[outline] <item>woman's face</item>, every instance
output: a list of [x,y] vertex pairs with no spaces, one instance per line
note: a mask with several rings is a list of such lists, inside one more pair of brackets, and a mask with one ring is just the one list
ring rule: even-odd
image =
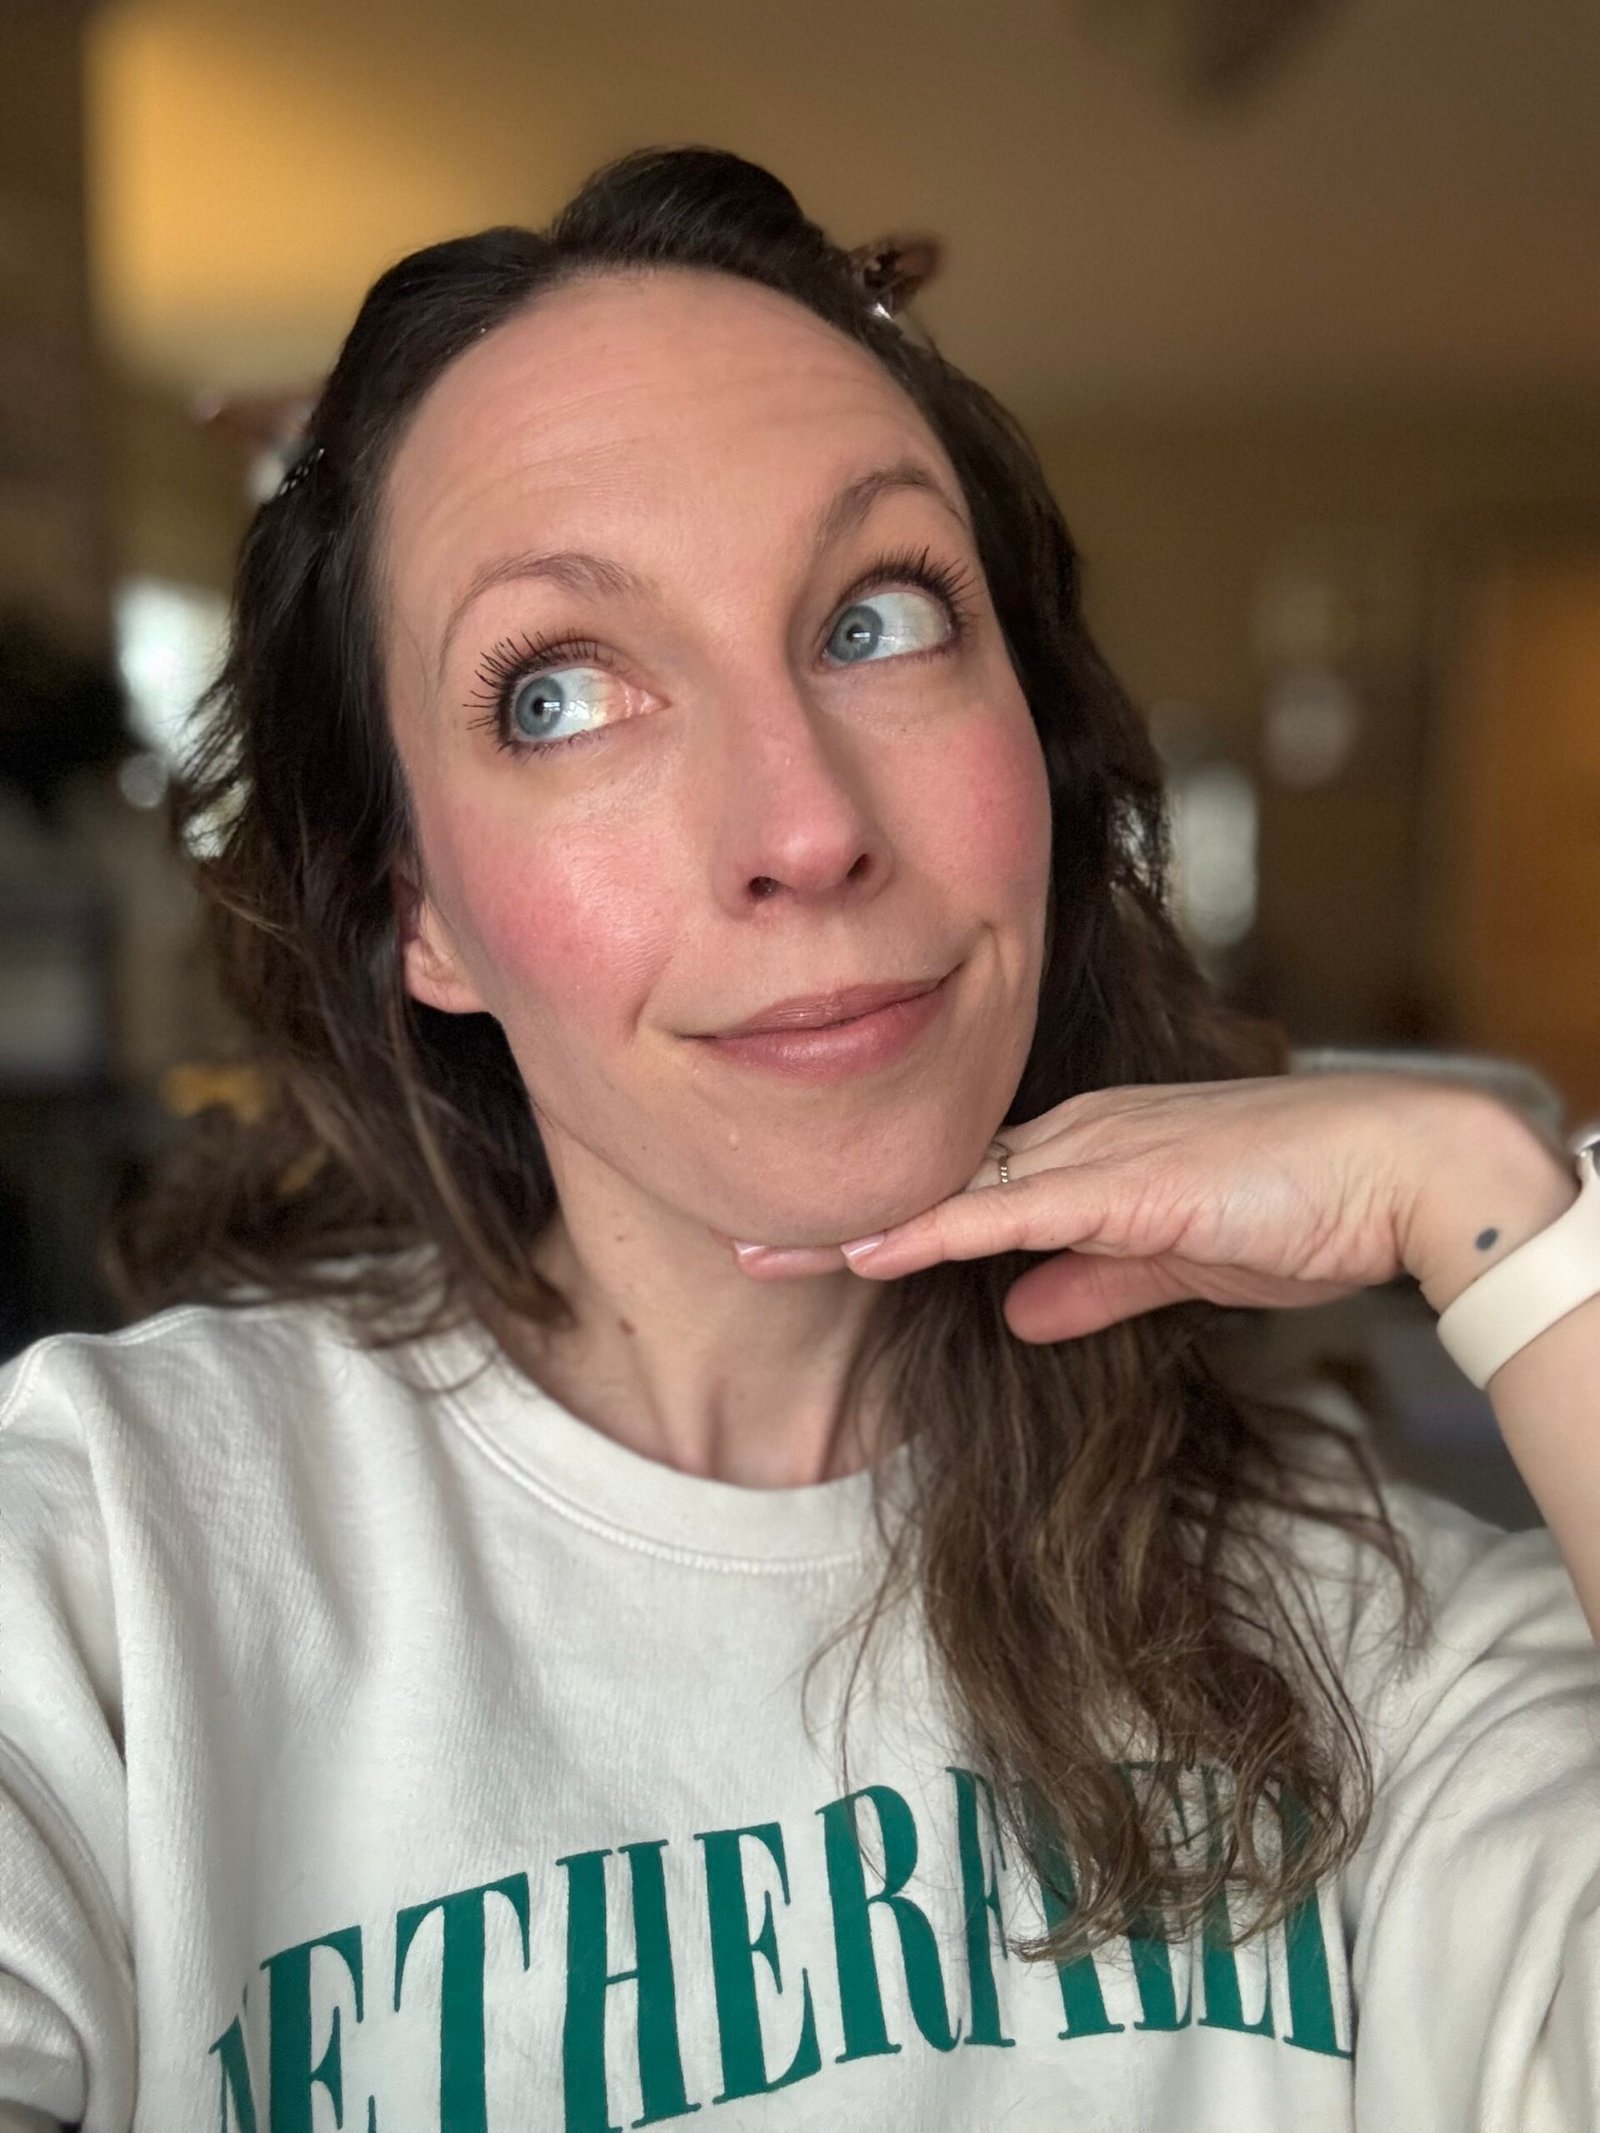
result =
[[[586,281],[541,299],[458,358],[421,405],[392,466],[382,553],[388,697],[417,830],[416,894],[405,924],[408,989],[434,1007],[494,1015],[524,1076],[562,1196],[586,1174],[696,1225],[772,1243],[833,1243],[918,1211],[970,1178],[1014,1094],[1031,1043],[1041,971],[1051,829],[1043,758],[989,600],[959,483],[921,415],[866,352],[788,298],[729,276],[673,269]],[[931,1010],[875,1021],[853,1059],[787,1069],[760,1047],[707,1041],[777,1002],[870,982],[941,979]],[[962,625],[916,571],[953,582]]]

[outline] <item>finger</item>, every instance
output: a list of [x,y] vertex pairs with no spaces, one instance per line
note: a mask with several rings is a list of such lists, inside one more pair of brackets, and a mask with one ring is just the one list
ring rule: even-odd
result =
[[1077,1338],[1192,1294],[1180,1276],[1162,1263],[1145,1259],[1121,1260],[1066,1252],[1031,1269],[1009,1288],[1003,1305],[1007,1326],[1020,1340],[1041,1343]]
[[1207,1266],[1165,1258],[1116,1259],[1064,1253],[1028,1270],[1008,1290],[1003,1308],[1009,1328],[1020,1338],[1042,1342],[1077,1337],[1172,1302],[1198,1300],[1241,1309],[1304,1309],[1358,1295],[1360,1287],[1253,1273],[1247,1269]]
[[752,1243],[734,1242],[732,1247],[738,1264],[749,1276],[762,1279],[789,1278],[839,1273],[843,1266],[838,1247],[770,1247]]
[[894,1278],[946,1260],[982,1257],[1009,1250],[1048,1250],[1093,1243],[1105,1217],[1102,1183],[1054,1167],[1029,1178],[959,1194],[876,1237],[852,1240],[840,1246],[853,1270],[871,1278]]

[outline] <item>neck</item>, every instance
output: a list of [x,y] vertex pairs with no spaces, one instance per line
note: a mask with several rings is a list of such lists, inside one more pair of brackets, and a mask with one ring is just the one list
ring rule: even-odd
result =
[[609,1193],[569,1195],[534,1247],[535,1268],[567,1298],[576,1320],[569,1330],[520,1326],[508,1346],[529,1374],[574,1414],[637,1452],[682,1471],[750,1487],[794,1487],[836,1478],[871,1463],[878,1437],[877,1420],[864,1409],[852,1425],[844,1410],[845,1380],[886,1293],[848,1273],[757,1284],[744,1275],[715,1237],[680,1214]]

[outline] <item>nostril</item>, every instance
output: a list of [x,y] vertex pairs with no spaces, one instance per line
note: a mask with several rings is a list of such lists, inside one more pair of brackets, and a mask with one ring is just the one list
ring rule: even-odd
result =
[[755,877],[751,885],[753,893],[760,899],[764,899],[771,895],[778,888],[776,883],[771,877]]

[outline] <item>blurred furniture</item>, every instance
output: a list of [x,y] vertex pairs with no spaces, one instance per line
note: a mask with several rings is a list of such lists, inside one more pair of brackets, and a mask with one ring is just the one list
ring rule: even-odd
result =
[[1426,809],[1430,1031],[1450,1043],[1536,1061],[1586,1114],[1600,1118],[1600,617],[1600,525],[1588,529],[1484,532],[1480,549],[1458,557],[1452,583]]
[[111,1070],[112,930],[104,892],[67,872],[0,879],[0,1356],[59,1326],[90,1327],[108,1323],[108,1307],[96,1277],[96,1246],[120,1112]]

